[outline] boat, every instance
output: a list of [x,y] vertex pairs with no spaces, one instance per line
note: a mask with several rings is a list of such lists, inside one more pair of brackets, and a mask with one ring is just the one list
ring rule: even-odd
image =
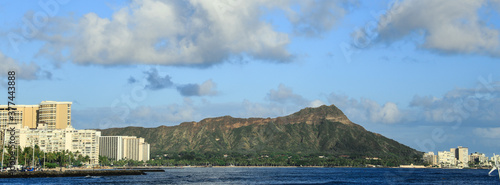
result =
[[493,153],[494,163],[494,164],[492,168],[489,172],[488,175],[491,176],[492,176],[491,173],[496,170],[498,171],[499,178],[500,180],[500,165],[498,161],[498,157],[494,154]]

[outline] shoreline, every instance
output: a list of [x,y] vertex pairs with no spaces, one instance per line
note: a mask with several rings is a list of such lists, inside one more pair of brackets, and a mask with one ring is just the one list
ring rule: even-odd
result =
[[[462,170],[459,168],[438,168],[432,167],[416,168],[396,167],[365,167],[345,166],[149,166],[143,168],[149,168],[156,169],[154,168],[172,169],[193,168],[387,168],[406,169],[445,169],[458,170]],[[492,169],[490,168],[462,168],[464,169],[481,170],[488,169]],[[136,169],[140,169],[142,167],[140,167]],[[118,169],[123,169],[121,168],[115,168]]]
[[68,170],[64,171],[44,171],[22,172],[0,172],[0,178],[29,178],[50,177],[82,177],[93,176],[110,176],[133,175],[145,175],[145,172],[138,170]]
[[[0,178],[29,178],[52,177],[79,177],[102,176],[111,176],[134,175],[145,175],[145,172],[164,172],[169,169],[199,168],[386,168],[409,169],[439,169],[458,170],[462,170],[457,168],[434,168],[430,167],[422,168],[412,168],[390,167],[362,167],[340,166],[335,167],[315,166],[149,166],[147,167],[137,167],[123,168],[125,167],[117,168],[107,167],[103,168],[87,169],[55,169],[42,171],[22,172],[0,172]],[[464,168],[474,170],[478,169],[487,170],[487,168]]]

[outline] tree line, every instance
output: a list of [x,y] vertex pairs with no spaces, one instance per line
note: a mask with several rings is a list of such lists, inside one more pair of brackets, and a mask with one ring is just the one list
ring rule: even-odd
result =
[[[364,156],[348,155],[337,155],[325,153],[302,154],[292,153],[264,153],[260,154],[254,153],[246,153],[230,152],[226,153],[218,152],[205,152],[203,153],[191,151],[185,151],[181,152],[171,152],[153,156],[149,161],[139,161],[128,159],[115,160],[104,156],[99,156],[99,165],[104,166],[112,166],[116,167],[131,166],[186,166],[190,165],[195,166],[315,166],[336,167],[340,166],[349,167],[365,167],[368,165],[387,167],[395,167],[404,164],[424,164],[420,156],[414,156],[405,158],[391,157],[392,156],[377,158],[368,158]],[[18,149],[18,164],[25,166],[34,166],[47,168],[64,167],[79,167],[90,163],[90,156],[84,156],[79,152],[62,151],[58,152],[42,152],[39,147],[35,145],[35,150],[33,155],[33,147],[26,147],[22,149]],[[8,164],[10,156],[10,148],[6,149],[4,156],[4,168]]]
[[195,166],[317,166],[334,167],[338,166],[353,167],[364,167],[371,165],[385,167],[395,167],[404,164],[424,164],[420,157],[416,156],[405,158],[399,158],[390,156],[383,158],[369,158],[362,156],[350,155],[352,156],[344,155],[322,154],[323,153],[311,154],[277,153],[267,153],[263,154],[251,153],[240,153],[234,152],[230,153],[210,152],[200,153],[192,151],[185,151],[177,153],[167,153],[160,155],[155,155],[152,159],[145,162],[123,159],[119,161],[113,161],[101,155],[100,160],[101,165],[126,166],[138,166],[142,165],[155,166],[186,166],[190,165]]
[[[73,166],[74,167],[79,167],[90,163],[90,158],[88,155],[84,156],[78,151],[76,152],[72,152],[67,150],[63,151],[55,152],[46,152],[42,151],[38,145],[35,146],[33,151],[33,147],[17,148],[18,149],[6,148],[5,149],[3,160],[3,167],[5,168],[8,166],[11,153],[15,153],[17,158],[18,164],[23,166],[40,167],[46,168],[65,167]],[[13,150],[18,150],[14,152],[10,152]]]

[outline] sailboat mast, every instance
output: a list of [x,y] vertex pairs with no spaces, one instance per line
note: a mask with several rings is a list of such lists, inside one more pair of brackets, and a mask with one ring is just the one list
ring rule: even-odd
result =
[[2,146],[2,156],[1,169],[0,171],[3,172],[4,157],[5,143],[5,138],[6,134],[4,133],[6,133],[5,129],[4,129],[2,137],[2,143],[3,141]]
[[35,150],[35,145],[33,140],[33,156],[32,160],[33,162],[32,163],[33,167],[36,167],[35,162],[34,156]]

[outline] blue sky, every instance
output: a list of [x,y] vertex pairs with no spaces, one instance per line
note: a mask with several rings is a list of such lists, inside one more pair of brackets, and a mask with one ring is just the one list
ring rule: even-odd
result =
[[[145,0],[123,1],[97,1],[43,0],[6,2],[0,3],[0,35],[0,67],[2,71],[15,70],[18,74],[16,104],[37,104],[44,100],[73,101],[73,126],[82,129],[134,126],[155,127],[161,125],[173,126],[186,121],[198,121],[204,118],[228,115],[235,117],[274,117],[287,115],[306,107],[335,104],[353,121],[374,132],[379,133],[422,151],[442,151],[460,145],[468,147],[470,152],[498,153],[500,134],[500,77],[498,73],[500,66],[500,2],[496,0],[458,1],[405,0],[399,1],[301,1],[291,0],[269,1],[245,1],[231,0],[209,1],[163,1]],[[6,73],[1,78],[3,82],[0,89],[6,92]]]

